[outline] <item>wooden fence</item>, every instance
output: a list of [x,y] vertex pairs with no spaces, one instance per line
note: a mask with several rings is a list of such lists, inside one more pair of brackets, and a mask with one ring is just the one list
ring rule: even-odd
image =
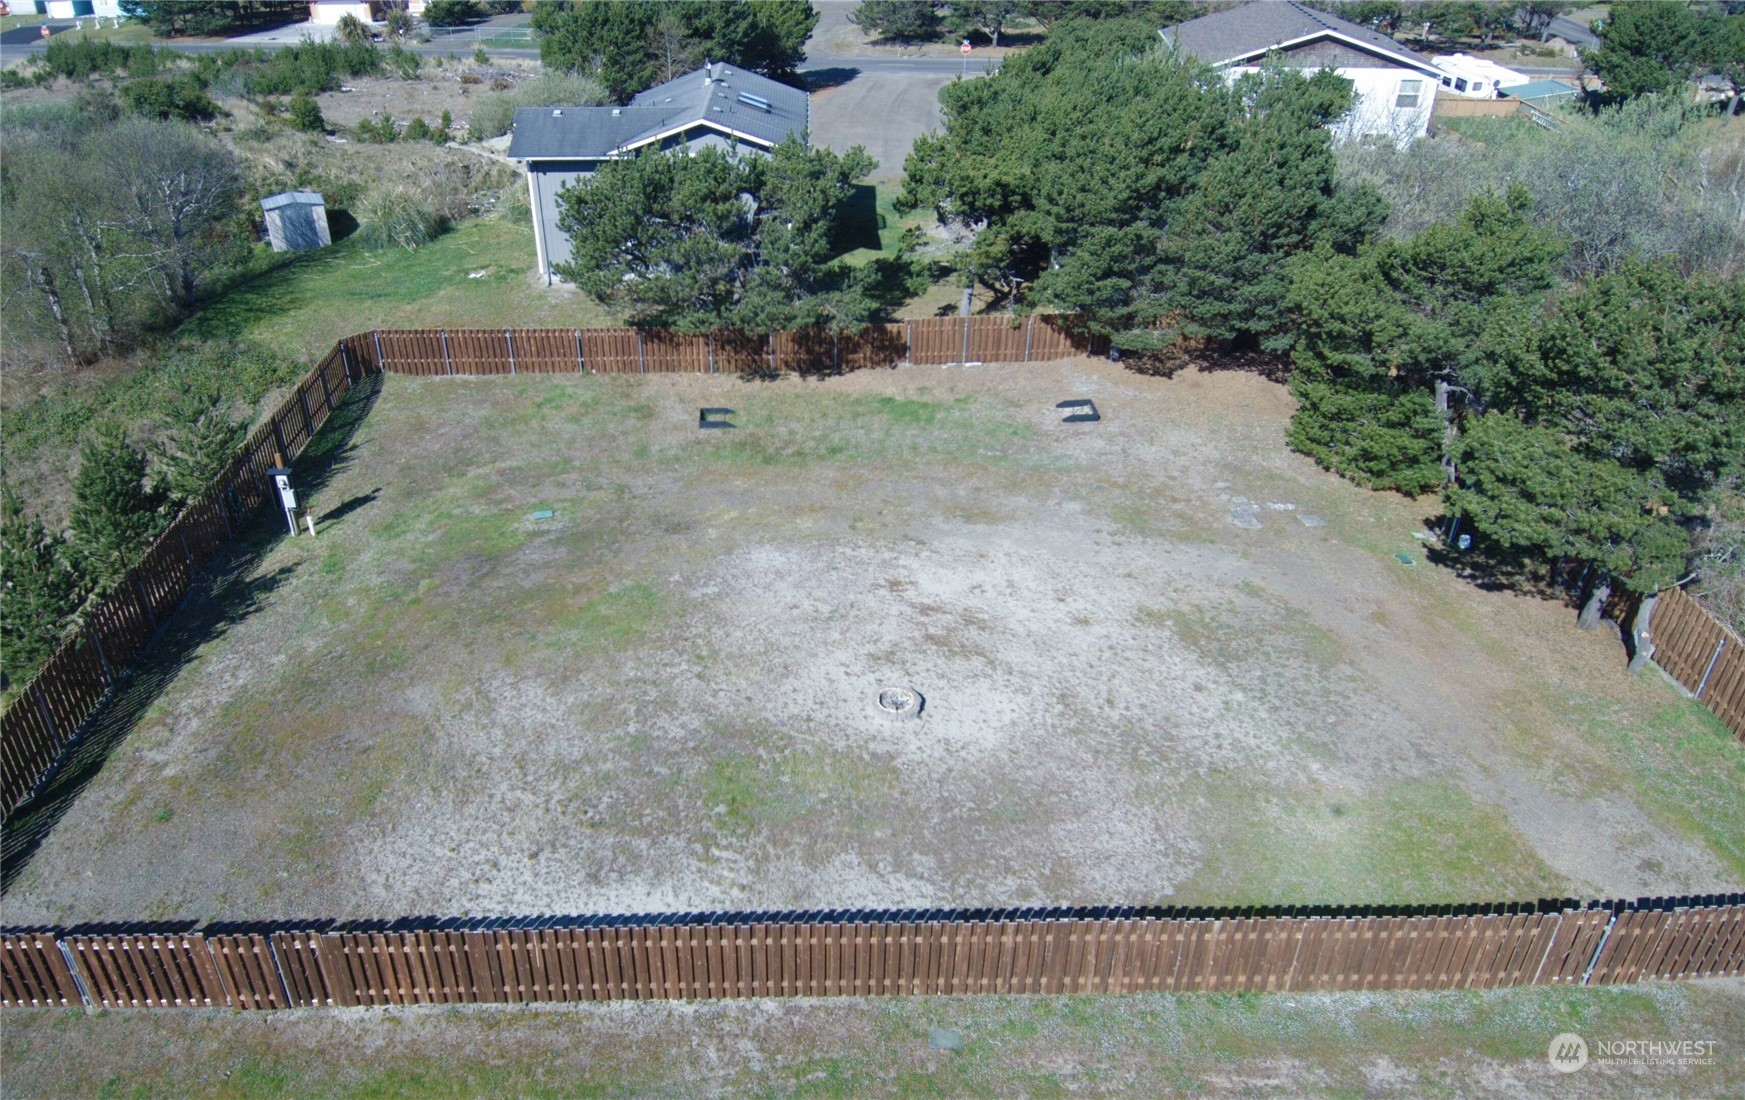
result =
[[229,1007],[243,1010],[335,1006],[779,997],[1453,989],[1622,983],[1745,975],[1745,895],[1717,897],[1400,911],[1289,912],[1134,909],[964,910],[766,913],[375,923],[326,928],[249,926],[120,927],[0,932],[0,1005],[108,1008]]
[[0,716],[0,820],[4,820],[50,772],[102,701],[174,613],[204,567],[263,504],[276,498],[265,475],[278,452],[288,461],[299,455],[361,374],[336,346],[305,376],[267,420],[248,436],[235,457],[202,494],[170,524],[116,587],[89,612],[81,629],[67,638]]
[[1650,632],[1654,645],[1652,660],[1708,707],[1739,738],[1745,741],[1745,643],[1677,587],[1660,593],[1650,618]]
[[[178,516],[113,592],[91,611],[83,628],[64,642],[0,717],[0,823],[46,778],[110,690],[143,651],[192,586],[196,576],[253,512],[274,498],[265,475],[275,451],[295,460],[354,383],[378,372],[414,375],[499,375],[524,373],[802,372],[823,373],[911,364],[1044,361],[1106,351],[1106,343],[1078,328],[1071,316],[933,318],[870,327],[858,334],[837,336],[821,329],[758,335],[722,332],[697,337],[632,329],[386,330],[345,337],[255,432],[199,500]],[[1655,660],[1745,740],[1745,646],[1679,590],[1665,593],[1653,618]]]
[[1106,342],[1076,327],[1069,316],[943,317],[869,326],[859,333],[837,335],[821,328],[759,335],[728,332],[692,335],[629,328],[512,330],[385,330],[353,343],[354,355],[391,373],[424,376],[542,373],[790,373],[824,374],[893,366],[905,362],[928,366],[965,362],[1032,362],[1107,352]]

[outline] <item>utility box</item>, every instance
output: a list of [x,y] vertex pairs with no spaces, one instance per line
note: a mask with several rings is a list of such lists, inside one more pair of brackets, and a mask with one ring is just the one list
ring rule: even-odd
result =
[[331,237],[322,194],[308,191],[292,191],[261,199],[272,249],[277,252],[311,250],[331,245]]

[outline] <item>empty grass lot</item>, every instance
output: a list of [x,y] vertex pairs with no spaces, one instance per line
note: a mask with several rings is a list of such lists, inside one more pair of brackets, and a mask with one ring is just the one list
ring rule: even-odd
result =
[[[1412,532],[1431,506],[1349,487],[1281,448],[1286,392],[1251,375],[1188,372],[1166,382],[1085,359],[1058,364],[880,371],[821,381],[748,382],[726,376],[389,379],[311,502],[325,522],[319,539],[274,539],[267,516],[226,624],[174,655],[126,738],[6,895],[7,921],[517,913],[923,905],[1414,902],[1699,893],[1745,884],[1745,756],[1713,719],[1654,674],[1627,678],[1615,637],[1574,630],[1568,608],[1476,587],[1426,563]],[[928,699],[920,721],[882,720],[871,700],[887,684],[912,685]],[[1053,401],[1092,395],[1106,416],[1093,426],[1060,425]],[[698,432],[698,405],[738,408],[733,431]],[[1260,503],[1258,530],[1230,522],[1236,497]]]

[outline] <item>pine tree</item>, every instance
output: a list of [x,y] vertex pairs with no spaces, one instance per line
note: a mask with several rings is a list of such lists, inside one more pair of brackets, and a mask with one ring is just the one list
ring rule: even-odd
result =
[[90,589],[101,591],[123,577],[162,526],[161,495],[146,487],[146,455],[129,442],[123,429],[110,423],[96,426],[82,449],[80,467],[73,480],[73,503],[69,519],[72,530],[71,554]]
[[323,133],[326,128],[326,122],[318,104],[313,97],[303,91],[299,91],[292,96],[289,106],[289,122],[295,130],[311,133]]
[[24,681],[52,654],[81,598],[79,578],[66,561],[64,540],[46,531],[37,517],[26,515],[22,503],[9,488],[0,487],[0,677],[9,685]]
[[244,425],[233,416],[217,392],[187,394],[170,409],[162,439],[154,448],[157,465],[157,485],[171,504],[178,510],[200,496],[211,481],[234,456],[244,437]]

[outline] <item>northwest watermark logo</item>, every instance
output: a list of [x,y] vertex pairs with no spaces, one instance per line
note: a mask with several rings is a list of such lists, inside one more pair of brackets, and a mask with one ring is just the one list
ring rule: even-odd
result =
[[1584,1038],[1578,1034],[1566,1032],[1558,1035],[1552,1039],[1548,1049],[1548,1059],[1552,1068],[1562,1073],[1574,1073],[1587,1065],[1590,1056],[1588,1046]]
[[1591,1047],[1581,1035],[1565,1031],[1552,1039],[1547,1052],[1549,1064],[1558,1072],[1567,1074],[1577,1072],[1591,1063],[1597,1066],[1671,1067],[1707,1066],[1714,1064],[1718,1042],[1714,1040],[1645,1039],[1598,1040]]

